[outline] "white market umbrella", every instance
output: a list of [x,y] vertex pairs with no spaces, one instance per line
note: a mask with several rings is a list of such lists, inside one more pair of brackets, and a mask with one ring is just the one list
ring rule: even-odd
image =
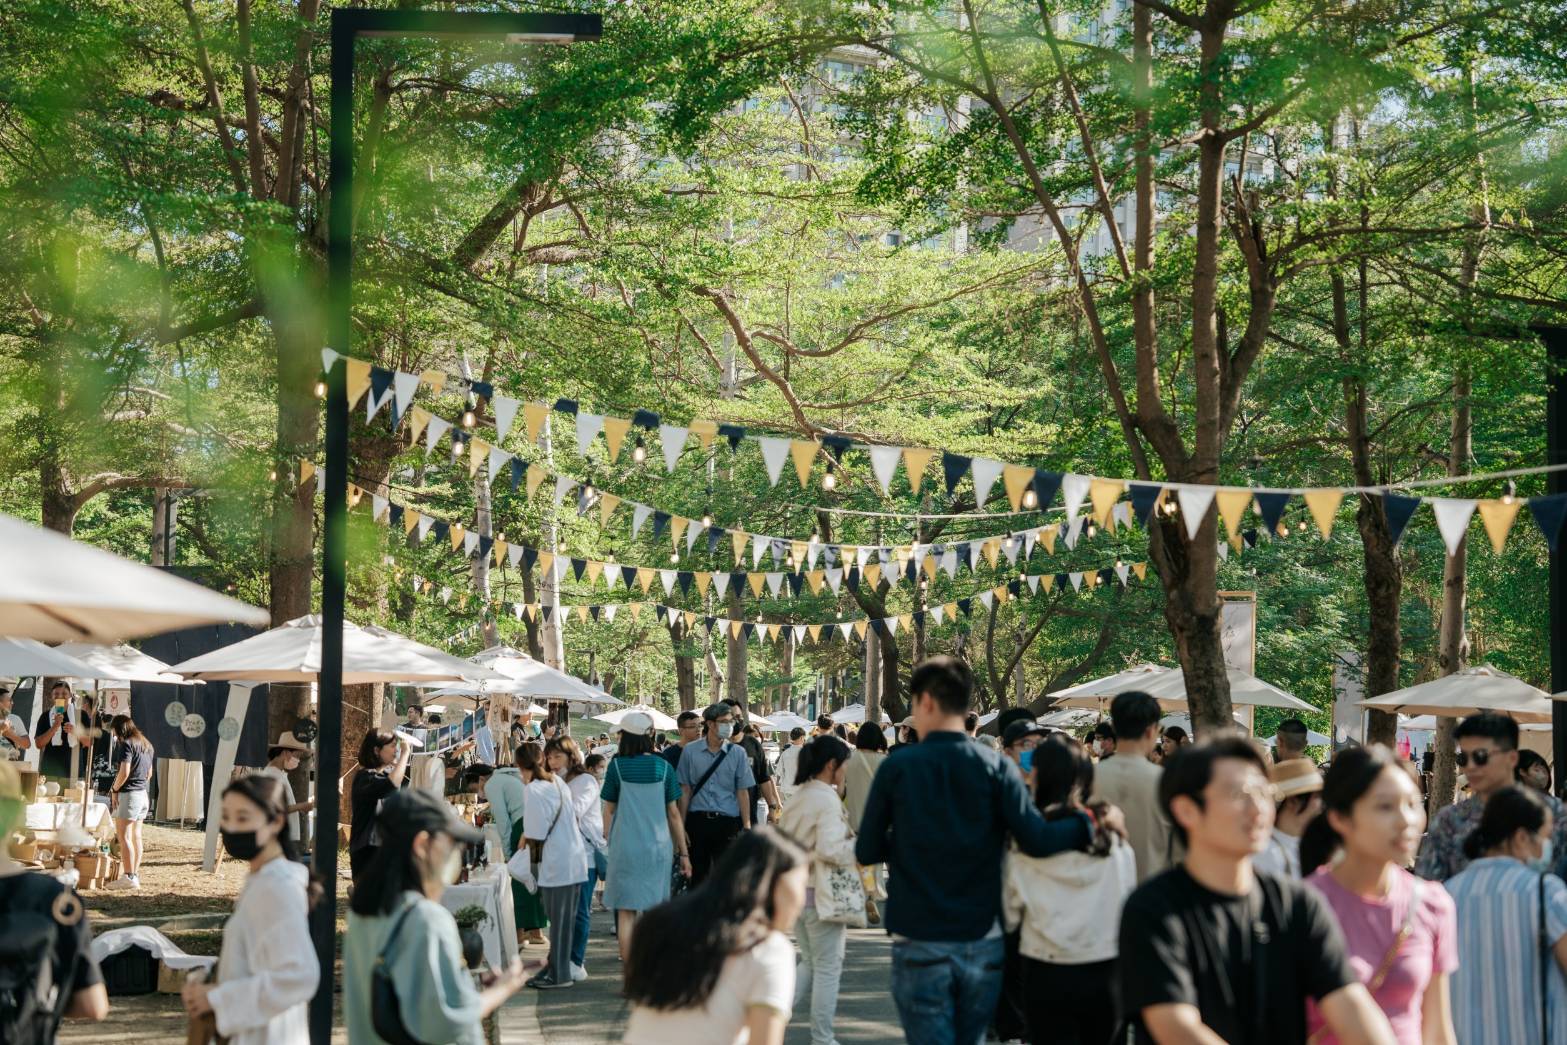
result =
[[[1307,746],[1332,746],[1332,738],[1316,731],[1308,729]],[[1270,748],[1276,747],[1276,736],[1264,738],[1262,742]]]
[[56,650],[83,661],[90,669],[89,673],[71,676],[74,680],[89,682],[123,681],[189,685],[196,683],[171,672],[168,664],[125,644],[109,646],[86,643],[63,643]]
[[[1164,716],[1160,722],[1160,733],[1172,726],[1178,726],[1185,730],[1189,737],[1195,735],[1193,726],[1189,715],[1184,713],[1179,713]],[[1244,731],[1249,728],[1239,713],[1232,712],[1232,717],[1237,727]]]
[[427,660],[445,666],[458,673],[461,678],[474,681],[503,680],[504,675],[471,661],[460,658],[377,625],[365,625],[362,630],[374,636],[399,643],[412,650]]
[[480,703],[479,699],[474,695],[451,691],[438,691],[427,696],[428,701],[439,701],[439,703],[425,703],[420,705],[426,713],[432,713],[443,712],[449,708],[456,708],[469,711],[478,709]]
[[1361,701],[1359,706],[1409,715],[1428,715],[1459,717],[1484,711],[1493,711],[1508,714],[1519,722],[1549,723],[1552,715],[1551,696],[1507,673],[1486,665],[1476,665],[1430,681]]
[[[169,671],[191,678],[261,682],[319,681],[323,628],[319,615],[307,615],[255,636],[172,666]],[[410,648],[411,643],[379,637],[350,622],[344,620],[342,678],[344,684],[462,680],[456,670],[427,659]]]
[[1039,724],[1067,731],[1078,729],[1096,724],[1102,717],[1098,711],[1086,708],[1063,708],[1049,713],[1037,719]]
[[[1183,711],[1188,708],[1184,673],[1179,667],[1161,668],[1155,665],[1140,665],[1126,671],[1054,694],[1060,707],[1098,708],[1106,706],[1113,696],[1126,691],[1143,691],[1156,698],[1166,711]],[[1274,707],[1300,711],[1316,711],[1313,706],[1254,676],[1232,669],[1228,673],[1231,701],[1233,705]]]
[[782,728],[794,728],[792,727],[779,727],[772,718],[756,713],[752,712],[748,713],[747,720],[749,724],[763,731],[777,732]]
[[814,722],[789,711],[782,711],[766,716],[776,730],[791,730],[795,728],[809,729],[814,726]]
[[978,727],[984,727],[999,717],[1000,711],[996,710],[980,715],[977,721]]
[[1146,688],[1150,682],[1172,669],[1162,665],[1142,663],[1105,677],[1084,682],[1049,695],[1058,701],[1058,707],[1098,707],[1101,701],[1125,691]]
[[234,622],[261,627],[270,620],[267,612],[180,578],[0,513],[0,635],[38,639],[45,642],[84,641],[111,643],[203,624]]
[[[837,724],[862,724],[866,718],[866,709],[864,703],[854,703],[830,714],[831,719]],[[883,712],[881,717],[883,725],[891,722],[890,718]]]
[[621,707],[592,717],[596,720],[618,727],[626,716],[634,712],[640,712],[650,716],[656,729],[665,730],[677,728],[677,721],[664,713],[648,705],[642,704]]
[[0,639],[0,676],[68,678],[91,678],[94,668],[81,660],[33,639],[4,637]]
[[549,700],[560,700],[572,703],[622,706],[623,702],[600,689],[532,658],[510,647],[498,646],[483,651],[471,658],[472,662],[505,676],[503,680],[483,683],[484,692],[501,692]]

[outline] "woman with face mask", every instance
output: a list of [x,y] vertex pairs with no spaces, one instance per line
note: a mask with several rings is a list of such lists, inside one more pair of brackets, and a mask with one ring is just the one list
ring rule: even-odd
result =
[[1457,909],[1459,969],[1453,977],[1452,992],[1457,1039],[1465,1045],[1523,1045],[1567,1040],[1567,885],[1547,870],[1552,866],[1552,812],[1541,796],[1528,787],[1506,786],[1493,793],[1486,802],[1479,825],[1465,840],[1464,851],[1471,863],[1444,884]]
[[309,748],[297,739],[292,732],[284,732],[269,750],[268,755],[269,761],[261,772],[279,781],[283,789],[286,807],[285,811],[289,836],[297,847],[304,841],[300,814],[313,810],[314,801],[297,802],[290,777],[309,756]]
[[[1437,884],[1422,881],[1406,870],[1414,859],[1426,821],[1421,794],[1410,773],[1389,747],[1376,745],[1340,750],[1323,780],[1322,812],[1307,825],[1300,844],[1300,868],[1307,884],[1323,896],[1343,931],[1347,951],[1371,995],[1387,1017],[1399,1045],[1453,1045],[1455,1038],[1448,982],[1458,963],[1454,902]],[[1335,1041],[1315,1003],[1308,1003],[1308,1029],[1323,1045]]]
[[538,893],[551,926],[548,968],[527,985],[539,989],[570,988],[574,982],[571,958],[577,907],[590,867],[571,792],[566,782],[550,770],[544,751],[536,745],[527,745],[516,755],[517,766],[526,785],[523,837],[534,846],[520,848],[508,865],[514,879],[520,881],[528,891]]
[[[537,965],[515,962],[498,971],[493,984],[478,990],[465,964],[454,916],[438,902],[446,887],[456,881],[462,867],[462,844],[482,842],[485,833],[461,820],[440,797],[415,787],[388,797],[375,821],[383,842],[352,893],[343,950],[343,1009],[349,1045],[382,1045],[387,1039],[376,1031],[397,1020],[405,1035],[422,1042],[483,1045],[482,1020],[514,994]],[[394,1012],[376,1003],[371,983],[378,961],[388,977],[397,1000]]]
[[275,778],[256,773],[234,781],[223,792],[220,827],[223,844],[230,856],[249,863],[250,872],[224,930],[221,952],[214,982],[187,982],[182,993],[187,1014],[196,1022],[212,1014],[216,1032],[234,1045],[283,1045],[308,1039],[308,1004],[317,989],[320,970],[314,949],[309,944],[308,911],[321,891],[298,861],[285,822],[285,792]]

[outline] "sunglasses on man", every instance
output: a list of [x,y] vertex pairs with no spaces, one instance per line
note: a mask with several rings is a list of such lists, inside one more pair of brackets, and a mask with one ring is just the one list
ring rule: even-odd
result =
[[1476,767],[1483,767],[1487,765],[1493,754],[1492,750],[1482,748],[1469,753],[1464,752],[1460,750],[1457,754],[1455,760],[1457,766],[1461,769],[1466,768],[1472,760]]

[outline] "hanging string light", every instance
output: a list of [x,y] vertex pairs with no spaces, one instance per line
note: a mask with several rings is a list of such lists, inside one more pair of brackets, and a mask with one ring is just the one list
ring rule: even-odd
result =
[[827,491],[831,491],[835,489],[838,484],[838,480],[835,471],[833,462],[829,458],[821,484],[823,489]]
[[632,456],[633,461],[638,464],[644,463],[647,458],[647,451],[642,436],[639,434],[636,439],[633,449]]
[[1032,510],[1038,507],[1038,500],[1037,495],[1031,487],[1024,491],[1021,501],[1022,507],[1026,510]]
[[328,387],[325,375],[324,374],[316,380],[314,387],[314,393],[317,399],[324,399],[328,391]]
[[1514,481],[1508,480],[1501,500],[1504,505],[1510,505],[1514,502],[1516,490]]

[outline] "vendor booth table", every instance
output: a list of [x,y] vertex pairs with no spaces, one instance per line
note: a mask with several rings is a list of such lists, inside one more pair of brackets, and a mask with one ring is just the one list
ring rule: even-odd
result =
[[485,961],[493,969],[499,970],[517,960],[518,943],[510,885],[511,879],[504,863],[495,863],[478,872],[466,882],[445,887],[440,901],[443,907],[454,913],[471,905],[480,906],[489,917],[476,929],[483,936]]

